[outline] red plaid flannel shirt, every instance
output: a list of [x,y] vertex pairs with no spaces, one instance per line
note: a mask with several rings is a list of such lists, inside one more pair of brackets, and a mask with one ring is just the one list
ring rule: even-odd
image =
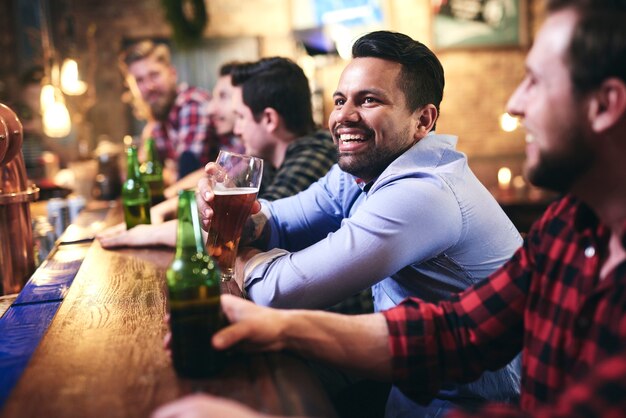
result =
[[201,89],[182,84],[177,89],[177,96],[165,122],[157,122],[152,132],[153,137],[162,160],[167,158],[177,161],[184,151],[190,151],[197,157],[201,164],[205,164],[216,156],[220,146],[219,141],[211,131],[208,110],[208,105],[210,101],[210,94]]
[[[480,416],[502,416],[506,410],[511,416],[527,414],[534,416],[577,416],[587,410],[592,412],[584,416],[622,417],[626,414],[626,262],[622,262],[601,281],[599,275],[602,261],[608,253],[610,230],[602,225],[588,207],[569,195],[551,205],[541,219],[533,226],[523,245],[506,264],[487,279],[447,301],[435,305],[409,298],[396,308],[384,312],[389,326],[395,384],[416,401],[427,402],[445,381],[472,381],[485,370],[494,370],[506,365],[521,349],[522,353],[522,389],[519,412],[502,406],[490,407],[480,412]],[[626,222],[623,226],[622,246],[626,247]]]

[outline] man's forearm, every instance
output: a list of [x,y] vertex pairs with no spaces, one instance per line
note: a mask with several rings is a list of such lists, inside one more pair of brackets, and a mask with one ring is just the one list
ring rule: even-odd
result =
[[204,170],[202,168],[192,172],[168,187],[164,190],[164,194],[167,199],[171,198],[176,197],[179,190],[186,189],[193,189],[197,188],[198,181],[205,175]]
[[286,348],[300,353],[306,357],[323,361],[339,367],[357,372],[367,377],[390,381],[392,376],[391,357],[388,341],[388,330],[386,320],[382,314],[374,314],[350,316],[320,311],[296,310],[285,311],[287,315],[283,335]]

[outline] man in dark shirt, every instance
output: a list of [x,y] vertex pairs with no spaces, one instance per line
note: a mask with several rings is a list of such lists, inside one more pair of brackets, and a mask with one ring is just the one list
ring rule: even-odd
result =
[[232,78],[234,87],[233,96],[233,104],[235,115],[234,133],[242,139],[247,153],[264,159],[265,164],[269,164],[275,171],[273,179],[259,195],[262,199],[273,200],[290,196],[306,188],[327,173],[336,160],[336,150],[328,131],[316,131],[312,116],[311,94],[308,80],[300,67],[289,59],[281,57],[263,58],[255,63],[243,64],[233,69]]
[[[212,342],[219,350],[244,341],[246,347],[271,350],[292,349],[308,356],[394,382],[408,397],[425,404],[445,383],[473,381],[486,370],[496,370],[522,351],[522,389],[519,409],[503,405],[487,405],[476,416],[621,417],[626,409],[626,168],[626,2],[614,0],[549,0],[547,17],[528,56],[526,76],[508,103],[509,112],[523,119],[528,135],[526,175],[534,184],[566,194],[553,204],[532,228],[523,245],[507,263],[487,279],[444,302],[432,304],[411,297],[397,307],[377,314],[350,317],[321,312],[272,310],[224,295],[222,306],[233,325],[215,335]],[[153,416],[179,416],[182,410],[194,410],[197,414],[220,407],[228,416],[251,417],[257,413],[225,401],[203,397],[190,397],[164,407]],[[458,411],[450,416],[465,416],[470,414]]]

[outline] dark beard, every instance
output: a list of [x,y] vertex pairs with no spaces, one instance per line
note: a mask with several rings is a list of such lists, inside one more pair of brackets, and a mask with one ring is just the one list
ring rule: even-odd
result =
[[[338,165],[344,171],[354,176],[369,182],[379,176],[389,165],[410,148],[413,144],[401,149],[384,148],[370,149],[366,152],[359,155],[359,158],[351,158],[351,153],[345,153],[339,152]],[[397,135],[402,138],[409,134],[408,131]],[[373,131],[369,130],[371,134],[367,136],[373,141]],[[388,140],[394,143],[400,143],[395,138]]]
[[161,100],[154,103],[149,103],[149,107],[153,118],[160,121],[166,121],[176,98],[177,93],[175,89],[170,90],[161,102]]
[[568,142],[566,151],[559,154],[550,154],[540,152],[538,163],[533,167],[526,169],[526,175],[528,179],[533,185],[562,193],[570,191],[574,182],[589,169],[593,162],[593,150],[587,144],[579,133]]
[[348,162],[344,159],[349,157],[350,153],[343,153],[339,153],[338,163],[339,167],[344,171],[358,178],[370,181],[377,177],[401,154],[388,152],[380,153],[375,155],[372,153],[368,153],[362,156],[358,161],[352,160]]

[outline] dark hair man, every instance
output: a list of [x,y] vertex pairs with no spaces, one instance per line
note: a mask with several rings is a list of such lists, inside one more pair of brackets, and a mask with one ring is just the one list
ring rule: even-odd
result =
[[[434,133],[444,86],[443,69],[435,55],[424,45],[403,34],[379,31],[364,36],[353,45],[353,59],[343,71],[334,95],[334,108],[329,119],[329,127],[339,154],[338,163],[327,175],[296,196],[262,203],[261,211],[250,218],[242,242],[253,243],[258,248],[240,248],[240,261],[246,262],[241,279],[248,296],[257,303],[277,307],[304,308],[327,308],[351,295],[371,287],[376,310],[389,309],[411,295],[435,302],[444,299],[487,276],[507,261],[522,242],[518,232],[491,195],[470,170],[465,156],[455,150],[456,137]],[[463,385],[446,385],[427,407],[418,405],[393,388],[388,401],[388,414],[399,416],[408,410],[414,416],[425,416],[458,405],[476,404],[486,400],[516,401],[519,391],[519,361],[515,361],[502,369],[485,375],[475,382]],[[213,197],[209,180],[200,182],[200,209],[207,223],[212,213],[208,203]],[[209,163],[207,170],[210,175],[215,168]]]
[[[509,112],[522,118],[528,133],[526,176],[537,185],[565,193],[531,229],[522,248],[496,273],[452,299],[435,305],[413,297],[395,308],[375,315],[351,317],[321,312],[274,311],[225,295],[222,306],[233,324],[213,338],[215,347],[224,348],[245,340],[246,346],[277,350],[288,348],[331,363],[394,381],[408,396],[426,403],[446,381],[470,381],[485,371],[499,368],[522,350],[522,390],[519,410],[503,405],[491,405],[477,412],[476,417],[622,417],[626,408],[626,166],[626,2],[616,0],[548,0],[549,13],[528,56],[526,76],[509,101]],[[166,406],[153,416],[181,416],[177,413],[188,408],[198,413],[220,407],[223,414],[241,417],[257,416],[251,410],[222,400],[193,397]],[[462,417],[471,414],[458,412],[449,416]]]
[[235,117],[234,133],[242,139],[247,154],[263,158],[275,171],[273,179],[260,194],[263,199],[273,200],[293,195],[305,189],[327,173],[336,160],[336,151],[331,138],[327,131],[316,131],[312,116],[311,94],[308,80],[303,71],[295,62],[283,57],[263,58],[255,63],[241,65],[233,70],[232,79],[234,87],[233,102]]

